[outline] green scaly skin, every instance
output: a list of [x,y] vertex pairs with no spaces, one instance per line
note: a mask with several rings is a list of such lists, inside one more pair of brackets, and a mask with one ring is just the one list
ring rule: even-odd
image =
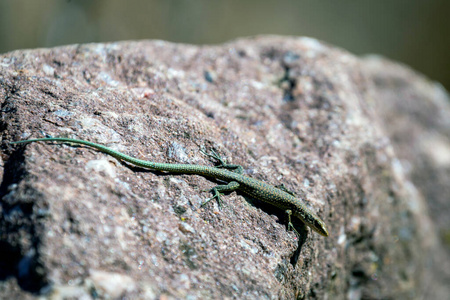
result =
[[302,220],[305,224],[318,233],[323,236],[328,236],[329,234],[323,221],[309,209],[305,205],[302,201],[290,193],[259,180],[241,174],[243,170],[241,166],[227,164],[214,152],[210,154],[203,153],[218,160],[221,165],[214,167],[190,164],[181,164],[159,163],[137,159],[102,145],[82,140],[67,138],[55,138],[51,137],[25,140],[13,142],[10,144],[22,144],[36,142],[64,142],[85,145],[110,155],[118,159],[139,167],[160,171],[187,174],[194,174],[210,178],[218,179],[228,183],[227,185],[219,185],[211,189],[214,196],[206,200],[205,204],[209,201],[215,198],[220,202],[222,193],[238,190],[252,197],[268,203],[285,210],[289,218],[288,228],[291,228],[295,230],[290,220],[290,216],[292,215]]

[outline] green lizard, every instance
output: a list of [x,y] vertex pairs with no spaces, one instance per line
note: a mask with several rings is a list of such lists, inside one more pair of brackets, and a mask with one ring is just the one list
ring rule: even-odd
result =
[[228,164],[214,152],[208,154],[202,150],[203,153],[218,160],[220,165],[214,167],[190,164],[181,164],[159,163],[137,159],[102,145],[82,140],[67,138],[57,138],[49,137],[11,142],[11,144],[16,144],[36,142],[64,142],[85,145],[110,155],[118,159],[129,163],[133,165],[154,170],[186,174],[195,174],[206,177],[220,180],[229,183],[225,185],[218,185],[212,188],[213,197],[209,198],[202,205],[216,198],[220,206],[222,193],[238,190],[250,196],[285,210],[289,218],[288,228],[295,230],[291,222],[291,215],[298,218],[315,231],[324,237],[329,235],[324,222],[315,214],[305,206],[305,204],[283,188],[278,188],[256,179],[243,175],[243,166]]

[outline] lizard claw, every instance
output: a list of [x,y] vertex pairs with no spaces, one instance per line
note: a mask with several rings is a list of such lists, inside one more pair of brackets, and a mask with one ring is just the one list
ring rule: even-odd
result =
[[[222,201],[221,197],[223,194],[214,189],[213,188],[214,195],[211,197],[205,200],[206,201],[201,204],[201,207],[205,206],[208,202],[214,199],[217,199],[218,204],[221,209],[222,205]],[[210,190],[206,190],[204,191],[208,191]]]

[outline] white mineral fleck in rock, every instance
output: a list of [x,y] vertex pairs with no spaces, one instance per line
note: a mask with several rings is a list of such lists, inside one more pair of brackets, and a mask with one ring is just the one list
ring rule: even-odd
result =
[[118,298],[126,292],[130,292],[136,289],[136,284],[134,280],[129,276],[117,273],[101,271],[102,270],[90,270],[90,279],[96,288],[100,290],[109,296],[113,298]]

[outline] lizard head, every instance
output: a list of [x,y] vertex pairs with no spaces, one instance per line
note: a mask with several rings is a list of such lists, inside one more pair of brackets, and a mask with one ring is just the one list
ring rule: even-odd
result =
[[325,224],[321,219],[317,218],[312,223],[308,224],[307,225],[312,229],[321,235],[326,237],[330,235],[329,234]]
[[321,235],[326,237],[329,236],[329,233],[324,222],[317,216],[312,212],[308,210],[306,214],[305,211],[298,211],[294,212],[294,215],[300,219],[308,226],[313,230]]

